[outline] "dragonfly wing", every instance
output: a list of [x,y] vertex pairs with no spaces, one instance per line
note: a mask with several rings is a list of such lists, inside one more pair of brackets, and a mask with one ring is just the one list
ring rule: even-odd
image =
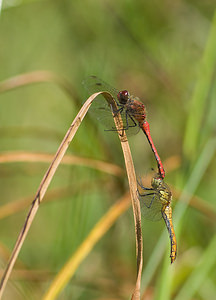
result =
[[[89,112],[93,118],[98,120],[102,124],[105,129],[111,130],[115,128],[115,127],[112,114],[110,105],[102,95],[100,95],[96,98],[95,98],[89,110]],[[100,79],[95,76],[91,76],[87,78],[82,82],[85,88],[89,93],[90,95],[97,92],[104,91],[109,91],[115,99],[117,96],[117,90],[116,90],[110,86]]]
[[91,94],[102,91],[106,91],[110,93],[114,98],[116,101],[117,102],[118,102],[117,98],[118,90],[112,87],[108,84],[102,80],[95,76],[91,76],[83,80],[83,82],[82,82],[84,86],[88,91]]
[[162,207],[162,203],[160,202],[160,198],[157,192],[152,192],[146,191],[146,194],[141,195],[141,196],[139,195],[140,204],[141,208],[142,216],[146,219],[153,221],[159,221],[162,217],[162,211],[161,213]]
[[[103,96],[98,96],[93,102],[89,110],[93,117],[100,121],[106,129],[112,131],[116,131],[110,106],[106,100]],[[90,76],[83,81],[83,84],[86,90],[91,94],[102,91],[106,91],[110,93],[113,97],[116,102],[118,108],[123,107],[119,103],[117,96],[119,91],[108,84],[102,80],[95,76]],[[121,118],[122,116],[123,126],[128,136],[134,135],[138,133],[140,129],[137,122],[135,120],[129,113],[127,113],[126,109],[122,109]]]

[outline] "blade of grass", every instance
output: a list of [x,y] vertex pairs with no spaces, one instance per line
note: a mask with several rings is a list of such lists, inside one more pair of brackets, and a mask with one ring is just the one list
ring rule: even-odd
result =
[[215,248],[216,250],[216,234],[212,239],[208,246],[205,250],[203,254],[203,255],[188,279],[178,294],[175,298],[175,300],[182,300],[180,299],[189,300],[193,298],[193,297],[200,287],[210,271],[215,265],[216,261]]
[[186,158],[190,160],[191,158],[196,156],[198,147],[198,140],[202,125],[202,121],[204,116],[205,110],[205,105],[208,95],[213,75],[215,71],[216,61],[216,12],[215,12],[205,51],[199,70],[199,75],[193,96],[191,103],[189,112],[190,112],[188,120],[186,126],[183,148],[184,154]]
[[115,222],[118,218],[121,215],[128,209],[131,203],[129,193],[124,196],[116,203],[112,206],[109,210],[100,220],[94,227],[86,238],[76,251],[67,262],[61,270],[54,279],[51,285],[48,290],[45,294],[42,299],[45,300],[49,300],[56,299],[60,293],[74,274],[81,263],[86,257],[90,252],[95,245],[104,235],[110,228]]
[[[195,157],[196,152],[199,140],[198,139],[203,116],[205,103],[210,87],[213,74],[215,68],[216,56],[216,42],[215,38],[216,34],[216,12],[214,18],[212,25],[203,59],[200,69],[200,76],[198,80],[192,100],[190,112],[186,129],[184,144],[184,153],[187,158]],[[215,141],[211,140],[206,145],[202,154],[198,159],[198,161],[185,186],[175,210],[177,213],[174,219],[177,234],[180,230],[182,217],[194,192],[203,176],[215,150]],[[165,269],[164,266],[161,276],[161,281],[158,292],[157,299],[169,299],[171,291],[171,273],[167,272],[168,268],[168,262]],[[148,264],[148,268],[144,269],[147,273],[142,274],[148,278],[146,286],[150,280],[157,266],[154,259],[158,251],[154,251],[154,257],[152,260],[152,265]],[[162,235],[157,246],[158,248],[162,243]],[[180,226],[176,226],[179,222]],[[181,202],[185,201],[185,203]]]
[[175,217],[176,223],[179,223],[182,219],[182,217],[186,209],[191,198],[195,192],[206,171],[206,170],[209,165],[215,154],[216,146],[216,138],[211,138],[213,139],[208,140],[204,147],[202,152],[201,152],[199,157],[186,183],[179,200],[176,206],[176,212]]
[[[155,291],[154,299],[170,299],[171,287],[171,276],[173,276],[173,266],[170,266],[170,261],[168,256],[164,256],[166,257],[164,258],[161,272],[161,276],[158,279],[158,281],[155,288],[156,293]],[[167,246],[165,249],[167,249],[167,253],[169,251]],[[168,289],[169,291],[166,290]]]

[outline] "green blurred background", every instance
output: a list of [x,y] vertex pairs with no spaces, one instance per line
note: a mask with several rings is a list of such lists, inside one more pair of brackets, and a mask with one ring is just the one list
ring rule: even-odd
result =
[[[19,151],[47,153],[55,153],[63,137],[87,96],[81,82],[87,76],[96,75],[119,89],[127,89],[141,99],[146,105],[152,136],[162,160],[173,162],[167,170],[166,182],[178,191],[179,199],[173,199],[176,204],[174,219],[178,242],[178,258],[172,267],[168,266],[169,246],[168,235],[163,234],[164,222],[155,223],[144,221],[144,274],[143,285],[144,299],[213,299],[216,294],[215,254],[212,250],[215,243],[215,180],[216,176],[215,135],[216,90],[215,86],[216,21],[214,17],[215,1],[183,1],[179,0],[151,1],[86,1],[39,1],[5,0],[3,4],[0,19],[0,81],[28,72],[46,70],[55,73],[59,79],[19,87],[0,94],[0,155],[7,151]],[[55,201],[42,204],[21,252],[14,276],[6,288],[4,299],[41,299],[54,276],[89,233],[94,225],[117,199],[128,190],[126,175],[119,178],[82,166],[65,166],[60,166],[48,191],[58,192],[60,188],[68,191],[66,195],[53,197]],[[130,299],[136,276],[135,243],[132,213],[128,213],[121,217],[113,227],[96,246],[78,270],[58,299]],[[124,168],[124,162],[118,136],[104,132],[100,125],[87,115],[67,153],[114,163]],[[1,164],[0,175],[1,205],[28,197],[32,199],[48,166],[44,163],[16,163]],[[5,268],[7,253],[12,250],[27,213],[26,209],[0,220],[1,252],[1,268]],[[139,134],[129,139],[136,170],[139,175],[145,175],[152,167],[156,167],[153,155],[143,134]],[[202,205],[186,205],[194,194]],[[68,83],[69,93],[59,84],[60,80]],[[181,161],[175,168],[175,160]]]

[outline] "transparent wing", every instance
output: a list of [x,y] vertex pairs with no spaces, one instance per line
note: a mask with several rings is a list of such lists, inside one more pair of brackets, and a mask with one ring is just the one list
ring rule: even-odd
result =
[[[117,95],[119,91],[108,84],[102,80],[95,76],[90,76],[83,81],[83,85],[90,95],[97,92],[102,91],[108,91],[113,97],[121,114],[124,129],[125,129],[128,136],[134,135],[138,133],[140,129],[136,121],[126,110],[124,106],[120,105],[118,100]],[[89,110],[89,111],[93,118],[98,120],[103,126],[107,131],[113,132],[117,132],[113,119],[111,108],[106,99],[102,96],[98,96],[93,102]]]
[[[115,127],[112,114],[110,105],[108,103],[104,97],[100,95],[93,102],[89,110],[90,113],[93,118],[98,120],[107,130],[111,130],[115,128]],[[112,95],[116,101],[117,97],[118,91],[110,86],[100,79],[95,76],[91,76],[87,78],[82,82],[85,88],[89,93],[90,95],[97,92],[103,91],[107,91],[112,94]]]
[[162,211],[162,205],[158,192],[150,189],[150,190],[143,191],[138,191],[138,195],[140,202],[142,216],[147,219],[153,221],[157,221],[161,219],[162,218],[162,214],[161,209]]
[[86,89],[87,89],[90,94],[97,93],[95,92],[105,91],[109,92],[113,96],[117,103],[118,103],[117,97],[118,91],[118,90],[112,87],[108,84],[102,80],[95,76],[91,76],[87,78],[83,81],[83,84]]

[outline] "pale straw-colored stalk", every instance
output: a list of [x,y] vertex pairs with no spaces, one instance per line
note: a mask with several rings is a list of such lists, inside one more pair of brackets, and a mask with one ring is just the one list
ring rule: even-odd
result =
[[[112,107],[112,111],[117,111],[116,103],[110,94],[106,92],[100,92],[94,94],[88,98],[78,113],[67,132],[62,142],[57,151],[53,160],[43,178],[35,196],[23,227],[19,235],[15,245],[8,264],[6,268],[0,283],[0,300],[2,296],[7,282],[9,278],[19,253],[39,207],[43,199],[49,185],[56,171],[64,156],[66,151],[93,101],[101,93]],[[130,190],[134,215],[136,236],[137,258],[137,279],[132,299],[140,299],[140,284],[142,268],[142,244],[141,221],[140,206],[136,191],[137,189],[135,172],[131,154],[125,131],[121,129],[122,127],[122,120],[120,114],[113,115],[120,140],[123,152]]]

